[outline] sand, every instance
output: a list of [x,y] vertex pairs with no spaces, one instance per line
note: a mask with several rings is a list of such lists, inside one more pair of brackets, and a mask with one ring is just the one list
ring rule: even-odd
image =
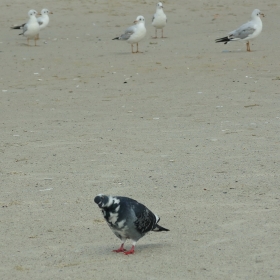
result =
[[[1,61],[0,77],[1,157],[0,240],[1,246],[0,279],[240,279],[280,279],[279,233],[280,229],[279,208],[280,128],[279,15],[280,3],[274,0],[258,3],[254,1],[163,1],[168,20],[165,30],[166,39],[152,39],[154,32],[151,21],[157,3],[150,1],[44,1],[5,1],[0,5],[1,35],[0,53]],[[135,254],[130,256],[112,253],[120,244],[107,225],[93,199],[99,193],[127,196],[140,201],[161,217],[160,224],[171,231],[163,233],[150,233],[137,243]],[[265,13],[263,33],[251,44],[252,52],[248,53],[244,43],[215,44],[215,39],[223,36],[247,21],[255,7]],[[53,12],[49,26],[41,32],[37,47],[26,45],[26,39],[18,35],[18,30],[10,30],[9,26],[25,22],[29,8],[40,10],[45,7]],[[142,54],[131,54],[130,44],[112,40],[134,21],[139,14],[146,18],[147,36],[138,46]],[[128,240],[126,247],[132,246]]]

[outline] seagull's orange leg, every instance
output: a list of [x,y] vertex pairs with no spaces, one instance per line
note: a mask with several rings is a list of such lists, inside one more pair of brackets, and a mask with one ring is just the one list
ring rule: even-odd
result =
[[166,38],[168,37],[164,37],[163,34],[163,27],[162,29],[162,37],[160,38]]
[[158,38],[157,37],[157,28],[155,28],[155,37],[151,37],[154,39]]
[[251,50],[250,49],[250,45],[249,41],[246,43],[247,47],[247,51],[250,52]]

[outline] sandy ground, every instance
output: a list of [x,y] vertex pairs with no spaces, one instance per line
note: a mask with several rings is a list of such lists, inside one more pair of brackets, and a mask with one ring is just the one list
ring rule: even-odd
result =
[[[3,0],[0,5],[1,36],[0,51],[1,64],[0,75],[1,160],[0,235],[1,250],[0,261],[0,279],[171,279],[280,279],[280,221],[279,217],[280,121],[279,22],[280,2],[273,0],[264,2],[246,1],[164,1],[168,22],[165,32],[167,39],[151,39],[154,32],[151,22],[156,3],[152,1],[69,1],[37,1]],[[149,234],[139,241],[134,256],[111,253],[121,243],[110,231],[93,199],[99,193],[128,196],[140,201],[161,217],[161,225],[170,229],[170,232]],[[252,52],[247,54],[245,43],[215,44],[215,40],[247,21],[255,7],[265,13],[263,33],[252,44]],[[45,7],[53,11],[49,27],[41,32],[37,47],[26,45],[26,39],[18,35],[18,31],[8,29],[11,25],[25,22],[29,8],[40,10]],[[141,14],[146,18],[147,36],[139,46],[143,54],[130,54],[130,44],[110,40],[119,34]]]

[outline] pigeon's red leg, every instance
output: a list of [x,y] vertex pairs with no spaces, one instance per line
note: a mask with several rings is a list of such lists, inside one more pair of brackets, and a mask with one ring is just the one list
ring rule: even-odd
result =
[[121,252],[125,252],[127,250],[122,247],[124,247],[124,243],[122,243],[119,249],[115,250],[112,251],[117,253]]
[[124,252],[125,255],[134,254],[134,250],[135,246],[133,245],[129,251]]

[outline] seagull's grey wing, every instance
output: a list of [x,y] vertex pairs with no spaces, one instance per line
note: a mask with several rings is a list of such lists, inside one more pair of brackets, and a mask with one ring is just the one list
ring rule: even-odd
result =
[[41,24],[42,26],[43,22],[42,18],[38,18],[37,21],[40,26]]
[[229,39],[244,39],[251,35],[255,32],[256,29],[251,25],[247,23],[243,25],[236,30],[230,33],[229,35]]
[[28,26],[29,25],[25,24],[22,29],[24,31],[20,34],[19,35],[25,34],[24,33],[28,30]]
[[129,27],[125,30],[124,34],[122,34],[119,38],[122,40],[128,40],[130,37],[135,31],[135,26],[131,26]]

